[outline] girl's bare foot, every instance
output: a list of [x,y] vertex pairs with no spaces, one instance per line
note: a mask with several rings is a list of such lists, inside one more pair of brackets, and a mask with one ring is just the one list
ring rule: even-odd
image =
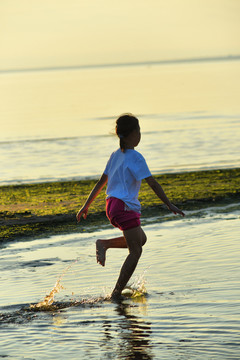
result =
[[100,239],[96,241],[96,256],[97,262],[103,266],[105,266],[106,252],[107,249],[105,248],[104,244],[104,240],[103,240]]

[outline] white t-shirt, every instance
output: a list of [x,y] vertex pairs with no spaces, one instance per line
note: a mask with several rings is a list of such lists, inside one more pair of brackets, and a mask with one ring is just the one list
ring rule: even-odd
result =
[[141,213],[141,207],[140,203],[138,199],[138,195],[141,184],[141,180],[150,176],[151,174],[149,169],[144,158],[140,153],[133,149],[127,149],[123,153],[120,148],[117,151],[113,152],[109,159],[104,172],[108,177],[108,183],[106,192],[107,198],[114,197],[124,201],[128,208],[137,212]]

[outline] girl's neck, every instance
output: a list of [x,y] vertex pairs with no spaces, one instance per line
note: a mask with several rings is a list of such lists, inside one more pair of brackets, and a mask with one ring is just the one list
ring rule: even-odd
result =
[[134,150],[134,147],[130,146],[125,147],[125,150],[132,150],[130,149]]

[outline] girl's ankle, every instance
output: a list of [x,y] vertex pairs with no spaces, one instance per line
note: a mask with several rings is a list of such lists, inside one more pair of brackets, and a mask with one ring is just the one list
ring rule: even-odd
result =
[[124,297],[120,294],[122,293],[114,292],[111,294],[111,300],[117,302],[124,300]]

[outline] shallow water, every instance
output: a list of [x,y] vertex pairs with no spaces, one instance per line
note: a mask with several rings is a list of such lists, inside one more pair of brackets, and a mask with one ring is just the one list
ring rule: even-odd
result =
[[[97,238],[115,237],[119,232],[108,225],[90,233],[79,233],[5,244],[1,249],[0,276],[1,286],[0,309],[0,328],[1,336],[0,356],[12,359],[87,359],[235,359],[239,359],[240,349],[240,322],[239,307],[240,303],[239,276],[239,228],[240,208],[238,204],[232,204],[228,206],[188,212],[184,219],[172,216],[165,218],[143,219],[143,226],[148,238],[143,254],[132,281],[136,284],[145,284],[147,295],[136,299],[125,299],[122,304],[116,304],[104,299],[109,295],[114,285],[121,264],[126,255],[126,250],[108,250],[106,267],[99,266],[95,259],[95,242]],[[49,293],[62,274],[60,284],[64,287],[55,297],[52,308],[47,311],[34,311],[29,305],[39,303]]]

